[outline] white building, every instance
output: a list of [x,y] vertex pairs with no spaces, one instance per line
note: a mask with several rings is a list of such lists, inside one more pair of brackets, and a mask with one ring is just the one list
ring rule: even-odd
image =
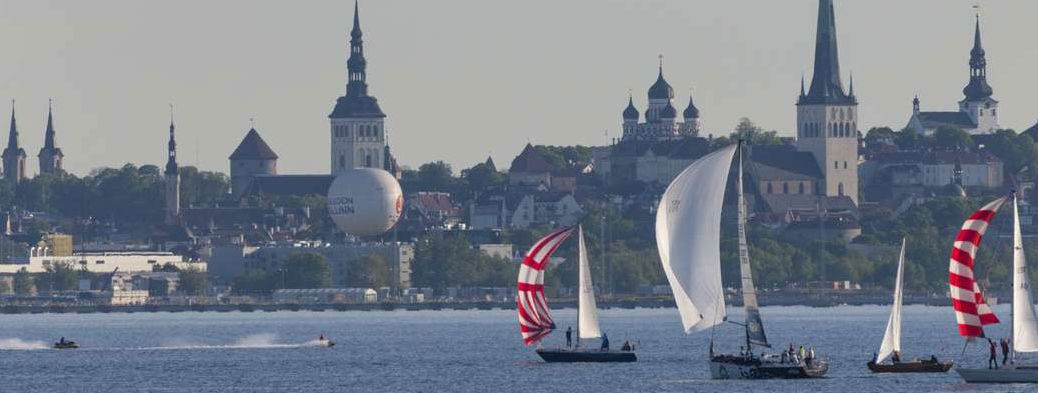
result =
[[992,98],[993,90],[986,80],[986,54],[981,43],[981,35],[978,16],[975,29],[974,44],[971,50],[969,63],[970,77],[968,85],[963,89],[964,97],[958,104],[958,112],[942,112],[920,111],[920,99],[916,96],[913,100],[913,113],[906,127],[922,135],[932,135],[939,127],[948,126],[962,129],[971,134],[984,134],[991,133],[1001,128],[998,119],[998,102]]
[[160,267],[169,264],[182,270],[187,269],[207,270],[207,263],[200,261],[185,261],[184,257],[167,252],[104,252],[76,253],[70,256],[60,256],[48,255],[46,249],[32,248],[28,257],[22,258],[13,258],[0,264],[0,274],[13,274],[24,268],[30,273],[40,273],[45,272],[47,267],[59,264],[66,264],[78,270],[83,270],[100,273],[112,273],[116,268],[120,272],[150,272],[156,267]]

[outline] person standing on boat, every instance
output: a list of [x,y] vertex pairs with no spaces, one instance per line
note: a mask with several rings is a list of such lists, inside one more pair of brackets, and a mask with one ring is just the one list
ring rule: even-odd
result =
[[798,362],[806,358],[806,352],[802,344],[799,348],[798,353]]
[[808,363],[807,361],[808,366],[810,366],[812,361],[815,359],[815,352],[812,345],[812,347],[809,348],[807,360],[808,358]]
[[988,339],[989,343],[989,350],[990,354],[989,359],[989,366],[988,364],[989,369],[998,369],[997,352],[996,348],[995,343],[992,339]]
[[900,351],[896,350],[894,350],[892,355],[891,358],[892,362],[896,364],[896,363],[900,363],[901,360],[900,355]]
[[1006,365],[1008,360],[1009,354],[1009,344],[1007,340],[1003,338],[1003,339],[1000,340],[1001,349],[1003,354],[1002,365]]
[[609,340],[607,335],[604,331],[602,334],[602,339],[601,350],[606,351],[610,350],[609,349]]
[[569,349],[572,345],[572,328],[570,325],[565,333],[566,341],[566,345]]

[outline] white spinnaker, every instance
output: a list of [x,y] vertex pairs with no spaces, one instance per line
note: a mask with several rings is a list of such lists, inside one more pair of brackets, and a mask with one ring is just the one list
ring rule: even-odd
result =
[[723,322],[726,315],[720,264],[720,229],[722,205],[730,168],[737,148],[736,143],[709,154],[692,163],[673,180],[664,193],[657,208],[656,221],[656,239],[661,262],[672,290],[685,332],[699,331]]
[[1013,312],[1012,319],[1013,331],[1012,342],[1014,350],[1018,352],[1038,352],[1038,324],[1033,306],[1029,282],[1029,271],[1023,249],[1016,198],[1014,196],[1013,205],[1013,269],[1014,273],[1013,286]]
[[597,308],[593,287],[585,243],[583,235],[582,228],[578,228],[579,252],[579,277],[578,310],[578,334],[581,339],[591,339],[601,337]]
[[905,259],[905,240],[903,237],[902,245],[899,257],[894,289],[894,296],[890,315],[882,343],[875,362],[880,363],[890,357],[894,351],[901,351],[901,325],[903,289],[903,279]]

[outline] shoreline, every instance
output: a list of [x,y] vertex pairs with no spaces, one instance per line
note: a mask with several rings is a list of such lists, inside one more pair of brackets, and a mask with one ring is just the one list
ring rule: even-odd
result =
[[[75,313],[79,314],[98,313],[177,312],[238,312],[314,311],[318,312],[329,311],[389,311],[402,310],[406,311],[473,310],[512,310],[516,308],[514,302],[500,302],[473,301],[469,302],[379,303],[248,303],[226,304],[160,304],[126,305],[0,305],[0,314],[9,314]],[[891,304],[890,298],[865,297],[798,299],[782,297],[782,298],[761,298],[761,306],[799,306],[823,308],[847,305],[854,306],[877,305],[882,306]],[[652,298],[639,299],[598,301],[599,309],[675,308],[674,299]],[[951,306],[947,298],[905,298],[904,305]],[[572,309],[577,307],[577,300],[551,302],[551,309]],[[741,307],[741,301],[728,301],[730,307]]]

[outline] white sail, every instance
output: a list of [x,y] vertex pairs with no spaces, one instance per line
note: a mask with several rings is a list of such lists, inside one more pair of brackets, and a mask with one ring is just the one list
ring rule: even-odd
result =
[[901,348],[901,326],[903,287],[903,276],[905,260],[905,240],[903,237],[902,245],[899,257],[894,289],[894,297],[890,315],[882,343],[879,351],[877,355],[876,363],[881,363],[893,354],[894,350],[900,352]]
[[583,235],[582,228],[578,227],[579,277],[578,310],[578,334],[581,339],[589,339],[601,337],[601,332],[599,324],[597,308],[593,287],[585,243]]
[[1029,271],[1023,249],[1020,229],[1020,225],[1016,200],[1014,195],[1013,214],[1013,269],[1014,273],[1013,286],[1013,332],[1012,339],[1013,349],[1018,352],[1038,352],[1038,326],[1031,296],[1029,282]]
[[709,154],[692,163],[673,180],[664,193],[657,208],[656,221],[656,239],[661,261],[673,293],[686,333],[702,330],[723,322],[726,315],[720,263],[720,229],[722,205],[729,172],[737,145],[733,144]]

